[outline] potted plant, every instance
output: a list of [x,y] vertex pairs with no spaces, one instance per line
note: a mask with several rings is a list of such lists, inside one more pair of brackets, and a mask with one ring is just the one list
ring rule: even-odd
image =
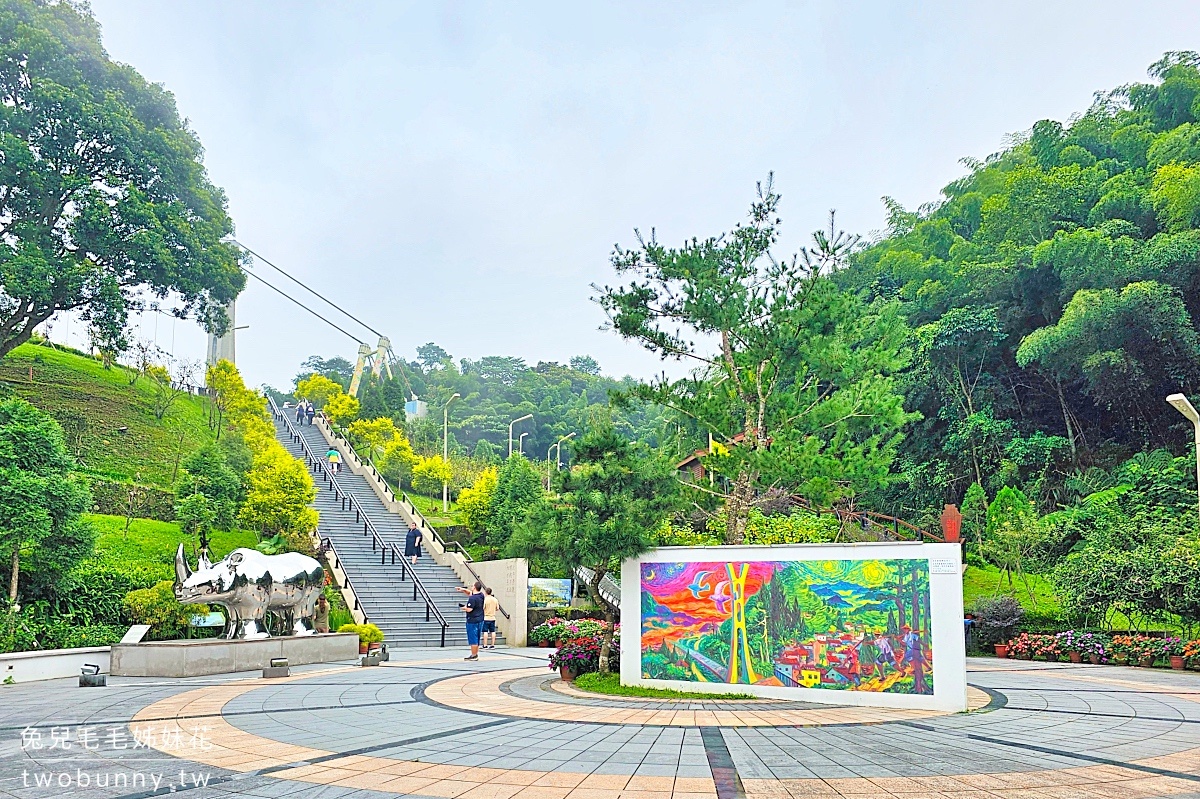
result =
[[[564,681],[570,681],[580,674],[597,671],[599,667],[602,635],[597,634],[581,637],[568,639],[560,641],[557,651],[551,654],[549,660],[550,668],[559,670],[560,676]],[[619,669],[619,633],[615,631],[609,659],[609,670]]]
[[1081,634],[1077,633],[1073,630],[1067,630],[1056,634],[1057,643],[1060,650],[1066,652],[1071,663],[1081,663],[1083,659],[1082,647],[1080,643]]
[[1034,641],[1028,633],[1022,633],[1007,644],[1007,655],[1012,658],[1017,659],[1032,659],[1033,655],[1033,647]]
[[1009,595],[978,598],[973,609],[975,620],[986,643],[992,644],[998,657],[1005,657],[1009,655],[1009,640],[1015,627],[1024,615],[1024,610],[1018,601]]
[[1119,659],[1131,665],[1146,667],[1152,666],[1159,656],[1163,654],[1162,646],[1163,640],[1140,635],[1113,636],[1114,659]]
[[1183,670],[1185,666],[1185,653],[1187,645],[1181,638],[1173,637],[1164,640],[1162,646],[1163,654],[1167,656],[1169,660],[1170,667],[1175,670]]
[[370,649],[377,649],[385,637],[382,631],[377,625],[369,623],[361,625],[353,624],[345,624],[338,628],[338,633],[354,633],[358,635],[360,640],[360,654],[367,654]]
[[562,618],[553,617],[542,623],[536,626],[530,631],[528,636],[530,643],[543,648],[549,647],[557,642],[560,635],[560,628],[566,623]]
[[1185,666],[1194,670],[1200,670],[1200,639],[1185,642],[1183,649],[1183,657],[1185,661]]
[[1061,658],[1062,652],[1059,646],[1057,637],[1053,635],[1040,634],[1030,636],[1033,641],[1033,655],[1035,660],[1042,660],[1050,662],[1058,662]]
[[1091,664],[1096,665],[1107,662],[1108,649],[1109,645],[1103,636],[1092,633],[1082,633],[1075,639],[1082,656],[1088,660]]
[[600,642],[599,638],[576,638],[560,641],[556,652],[551,654],[549,658],[550,668],[559,670],[561,679],[565,681],[571,681],[580,674],[595,670],[599,658]]
[[360,644],[365,641],[369,651],[378,650],[380,648],[385,636],[380,628],[376,625],[371,623],[360,626],[359,634],[360,636]]

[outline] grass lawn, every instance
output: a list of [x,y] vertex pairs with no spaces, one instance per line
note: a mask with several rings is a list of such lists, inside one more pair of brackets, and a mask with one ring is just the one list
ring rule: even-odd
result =
[[579,675],[573,684],[581,690],[599,694],[632,697],[666,699],[754,699],[759,698],[748,694],[715,694],[650,688],[635,686],[622,686],[618,674],[602,675],[596,672]]
[[105,370],[98,360],[45,346],[26,343],[0,360],[0,379],[19,396],[54,416],[66,429],[68,447],[77,458],[80,471],[117,480],[132,480],[147,485],[170,490],[176,462],[215,437],[207,423],[206,398],[180,394],[161,421],[152,414],[153,389],[149,380],[139,379],[136,385],[129,385],[129,369],[118,366]]
[[[964,575],[964,609],[970,610],[977,598],[1001,594],[1013,596],[1021,603],[1026,612],[1047,618],[1056,616],[1063,610],[1052,585],[1043,575],[1027,574],[1028,588],[1023,580],[1016,577],[1010,587],[1006,575],[1002,580],[1000,570],[990,565],[984,568],[969,566]],[[1181,626],[1164,620],[1131,619],[1120,612],[1114,612],[1109,621],[1113,630],[1126,630],[1181,632]],[[1033,598],[1029,597],[1032,588]]]
[[437,527],[457,525],[461,523],[459,517],[456,503],[452,501],[448,504],[450,508],[449,514],[442,511],[442,498],[430,498],[408,490],[407,495],[423,516]]
[[[144,519],[133,519],[127,535],[124,530],[125,517],[92,514],[83,517],[94,525],[98,534],[93,559],[109,564],[132,566],[160,580],[174,579],[174,556],[179,543],[183,542],[188,553],[195,545],[195,539],[182,533],[178,524]],[[223,557],[235,548],[242,547],[253,548],[258,542],[255,533],[237,530],[229,532],[214,532],[212,539],[212,554],[216,557]]]
[[1007,575],[1002,577],[1002,573],[995,567],[989,565],[985,567],[968,566],[963,578],[964,607],[969,610],[978,598],[1001,594],[1013,596],[1020,602],[1027,612],[1051,617],[1061,612],[1061,606],[1052,586],[1044,577],[1034,574],[1025,575],[1025,579],[1015,578],[1010,587]]

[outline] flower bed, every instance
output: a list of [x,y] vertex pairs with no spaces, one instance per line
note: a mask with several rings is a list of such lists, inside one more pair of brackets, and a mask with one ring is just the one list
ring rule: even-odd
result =
[[[549,658],[549,668],[554,669],[566,669],[577,675],[598,671],[603,640],[603,624],[601,629],[594,634],[560,640],[558,648]],[[619,626],[614,632],[609,658],[609,670],[619,673],[620,648]]]
[[1159,664],[1170,664],[1177,668],[1184,664],[1200,668],[1200,639],[1189,641],[1176,637],[1162,638],[1143,635],[1121,635],[1111,636],[1095,632],[1068,630],[1053,634],[1022,633],[1008,643],[1008,657],[1016,659],[1037,659],[1057,662],[1069,658],[1072,662],[1109,663],[1148,666]]
[[584,637],[600,636],[605,628],[605,622],[595,619],[588,619],[568,620],[557,617],[553,617],[542,624],[536,626],[528,633],[528,640],[531,645],[537,645],[546,642],[552,645],[562,640]]

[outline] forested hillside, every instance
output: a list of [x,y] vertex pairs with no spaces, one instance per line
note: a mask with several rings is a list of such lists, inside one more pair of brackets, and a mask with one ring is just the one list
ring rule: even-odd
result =
[[981,162],[965,160],[971,172],[943,189],[943,198],[910,212],[886,197],[890,223],[885,237],[858,252],[835,278],[844,286],[874,298],[898,300],[912,329],[914,365],[904,377],[905,406],[923,416],[910,426],[897,467],[904,479],[872,499],[883,510],[929,516],[945,502],[961,502],[971,483],[979,482],[991,496],[1004,486],[1023,486],[1044,512],[1112,484],[1116,467],[1137,452],[1166,447],[1177,455],[1190,454],[1191,425],[1163,400],[1171,393],[1194,394],[1200,386],[1200,62],[1196,53],[1170,53],[1148,70],[1153,80],[1098,94],[1090,109],[1064,123],[1044,119],[1002,151]]
[[[545,459],[547,449],[562,436],[581,430],[597,406],[607,407],[612,392],[628,391],[636,383],[630,378],[619,380],[601,375],[600,365],[589,356],[574,357],[568,365],[543,361],[531,367],[518,357],[490,356],[477,360],[461,359],[456,363],[449,353],[433,342],[417,348],[417,359],[397,366],[392,379],[377,380],[368,375],[359,393],[361,418],[390,417],[404,421],[404,403],[413,392],[428,404],[429,414],[425,420],[405,420],[405,433],[419,454],[440,454],[442,447],[442,408],[455,392],[461,396],[451,406],[449,417],[450,446],[453,453],[476,456],[485,460],[507,456],[508,422],[532,412],[534,418],[515,427],[516,438],[528,431],[523,450],[535,460]],[[669,421],[661,409],[643,402],[613,411],[617,429],[652,446],[679,450],[679,426]],[[315,372],[348,388],[354,367],[345,359],[314,356],[303,363],[297,381]]]

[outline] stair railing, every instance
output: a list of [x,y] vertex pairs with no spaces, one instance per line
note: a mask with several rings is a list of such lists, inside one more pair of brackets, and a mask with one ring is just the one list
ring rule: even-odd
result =
[[340,566],[340,560],[338,556],[332,539],[328,537],[320,537],[321,547],[327,554],[332,556],[333,560],[331,565],[334,570],[334,582],[336,587],[340,590],[343,586],[337,585],[337,579],[336,570],[341,568],[345,578],[346,587],[350,590],[351,594],[354,598],[354,605],[353,610],[360,611],[363,615],[364,623],[369,623],[369,618],[364,607],[362,607],[358,598],[357,592],[354,588],[349,574],[344,568]]
[[[398,502],[417,523],[422,532],[422,536],[427,535],[441,546],[444,551],[456,551],[464,562],[465,567],[475,580],[484,585],[483,580],[471,565],[473,559],[469,552],[458,541],[448,541],[441,536],[436,529],[420,512],[406,492],[401,491],[398,497],[369,457],[365,458],[359,455],[346,435],[332,424],[324,423],[331,435],[342,442],[358,463],[370,471],[372,476],[382,487],[388,497],[394,501]],[[500,605],[499,610],[506,619],[511,619],[511,615]]]
[[318,418],[318,423],[324,427],[332,437],[343,442],[347,450],[364,470],[369,471],[370,475],[389,499],[400,504],[415,521],[422,530],[422,534],[437,542],[446,551],[454,551],[466,561],[473,561],[471,555],[459,542],[446,540],[420,511],[406,492],[402,491],[398,494],[392,488],[383,474],[369,456],[365,458],[359,455],[343,429],[336,427],[327,421]]
[[[383,539],[356,498],[341,487],[335,476],[328,467],[326,458],[318,458],[309,445],[307,439],[294,428],[290,420],[278,407],[273,398],[268,398],[270,408],[274,417],[283,423],[291,439],[299,444],[309,467],[324,478],[328,487],[339,501],[343,511],[354,510],[356,522],[363,524],[363,536],[371,536],[372,552],[380,551],[380,566],[390,565],[397,564],[397,546]],[[446,629],[450,625],[434,602],[415,569],[410,566],[401,552],[399,559],[401,583],[410,575],[413,582],[413,602],[418,601],[418,595],[424,601],[427,623],[435,618],[441,628],[441,646],[445,646]]]

